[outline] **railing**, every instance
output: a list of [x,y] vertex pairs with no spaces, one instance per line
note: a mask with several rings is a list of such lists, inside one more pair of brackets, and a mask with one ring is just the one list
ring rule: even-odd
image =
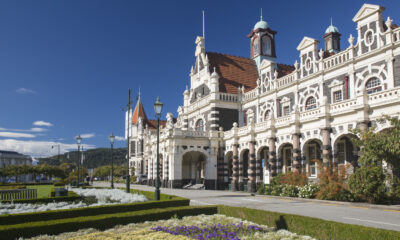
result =
[[258,89],[256,88],[244,94],[244,98],[243,99],[244,101],[255,98],[257,95],[257,93]]
[[14,200],[27,199],[36,199],[37,197],[37,189],[15,189],[13,190],[0,190],[0,200],[10,201]]
[[269,120],[264,121],[260,122],[259,122],[255,124],[255,131],[257,132],[266,130],[268,125]]
[[382,101],[387,101],[387,99],[394,98],[399,98],[400,96],[400,89],[392,89],[384,91],[374,93],[369,95],[368,98],[370,104],[371,104]]
[[313,109],[305,111],[306,112],[301,112],[300,115],[300,121],[303,120],[310,118],[314,118],[317,114],[321,113],[321,109],[319,107],[314,109]]
[[238,135],[248,134],[247,133],[249,132],[250,128],[251,127],[247,125],[247,126],[240,127],[238,130]]
[[326,69],[330,68],[345,62],[349,60],[350,56],[349,51],[348,49],[344,51],[327,58],[323,60],[323,68]]
[[277,126],[278,125],[285,124],[289,122],[290,122],[291,118],[291,115],[287,115],[287,116],[278,117],[275,122]]
[[348,108],[356,104],[357,101],[354,99],[349,99],[351,100],[347,100],[332,104],[331,103],[330,109],[331,113],[343,111],[343,110]]
[[200,99],[192,103],[187,107],[187,111],[190,112],[198,108],[205,106],[208,102],[211,95],[207,95],[207,96]]
[[219,100],[223,101],[234,102],[238,102],[238,98],[237,94],[221,93],[219,93]]
[[278,79],[277,82],[277,88],[281,88],[282,87],[290,84],[294,82],[295,80],[295,74],[297,74],[297,72],[295,71],[291,73]]
[[174,129],[174,136],[178,136],[191,137],[206,137],[206,132],[204,131],[185,130]]

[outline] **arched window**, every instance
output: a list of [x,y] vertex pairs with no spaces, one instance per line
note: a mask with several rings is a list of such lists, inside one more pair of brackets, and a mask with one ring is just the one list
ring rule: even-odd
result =
[[316,100],[314,97],[309,97],[306,101],[305,106],[305,110],[309,110],[313,109],[317,107]]
[[204,131],[204,124],[202,119],[199,119],[196,123],[195,130],[198,131]]
[[262,39],[262,50],[264,55],[271,55],[272,53],[271,42],[271,38],[267,36],[263,36]]
[[259,40],[257,37],[255,40],[254,38],[253,45],[253,57],[255,57],[259,55]]
[[264,115],[264,121],[268,120],[271,116],[271,111],[269,110],[267,110]]
[[371,77],[366,83],[365,88],[367,93],[369,94],[377,92],[382,91],[381,81],[376,77]]

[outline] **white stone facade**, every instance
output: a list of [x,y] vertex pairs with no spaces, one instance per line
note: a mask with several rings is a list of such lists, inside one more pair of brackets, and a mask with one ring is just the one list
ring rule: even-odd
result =
[[[176,120],[169,114],[160,131],[160,172],[161,182],[167,187],[181,187],[190,183],[203,183],[207,189],[226,189],[254,191],[257,182],[268,182],[269,177],[281,172],[296,171],[306,172],[310,178],[316,178],[318,174],[318,165],[313,160],[320,160],[320,164],[348,164],[356,168],[359,151],[350,140],[354,136],[351,130],[355,128],[365,129],[373,126],[377,132],[389,127],[387,123],[380,123],[375,121],[383,115],[399,116],[400,106],[400,27],[393,25],[389,16],[385,22],[382,17],[383,7],[365,3],[352,20],[357,24],[358,36],[348,36],[348,47],[339,51],[318,50],[319,41],[305,36],[297,48],[300,53],[300,60],[295,62],[294,67],[286,67],[286,72],[276,63],[274,33],[269,27],[264,29],[255,28],[249,36],[252,42],[251,54],[258,77],[253,79],[249,73],[243,81],[237,78],[248,64],[244,58],[205,52],[203,37],[196,38],[195,64],[190,73],[190,88],[183,93],[184,104],[178,108],[178,116]],[[143,151],[138,159],[138,154],[130,154],[130,158],[135,166],[140,166],[135,174],[148,173],[149,184],[154,184],[156,173],[156,130],[144,121],[139,127],[137,123],[131,133],[132,141],[143,142]],[[230,79],[229,71],[224,66],[228,60],[233,62],[231,69],[237,71],[235,78]],[[268,35],[271,46],[265,45],[263,35]],[[262,52],[254,41],[260,41]],[[237,86],[235,92],[229,90],[231,86]],[[325,42],[333,38],[326,35]],[[340,37],[338,31],[333,37]]]

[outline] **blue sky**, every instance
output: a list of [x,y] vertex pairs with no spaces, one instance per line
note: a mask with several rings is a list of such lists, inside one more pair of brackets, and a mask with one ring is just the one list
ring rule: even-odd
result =
[[[238,0],[224,1],[172,1],[70,0],[4,1],[0,2],[0,96],[0,149],[17,151],[36,156],[52,155],[57,151],[50,146],[60,144],[63,151],[76,148],[74,136],[85,133],[84,147],[109,147],[108,136],[111,132],[118,136],[124,136],[124,114],[121,109],[127,104],[128,87],[132,89],[132,98],[136,98],[140,86],[142,98],[148,117],[154,117],[152,105],[158,95],[164,104],[163,117],[170,111],[176,116],[176,108],[183,103],[182,93],[190,81],[189,71],[194,62],[195,37],[202,34],[201,10],[205,10],[206,20],[206,50],[249,57],[249,41],[247,35],[260,17],[260,8],[263,8],[264,19],[277,34],[276,49],[279,63],[293,64],[300,54],[295,49],[305,35],[322,41],[322,36],[332,17],[334,25],[338,27],[342,36],[342,50],[348,46],[347,38],[351,34],[356,37],[356,25],[351,20],[365,1],[288,1],[242,1]],[[399,25],[400,1],[367,1],[384,6],[386,10],[383,15],[385,20],[389,15]],[[116,141],[116,147],[125,147],[125,141]]]

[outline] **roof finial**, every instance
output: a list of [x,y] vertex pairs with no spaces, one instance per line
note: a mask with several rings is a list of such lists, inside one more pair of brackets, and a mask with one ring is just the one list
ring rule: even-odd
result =
[[138,96],[139,101],[141,97],[141,92],[140,87],[139,85]]
[[261,7],[261,13],[260,17],[261,21],[263,20],[263,16],[262,9]]
[[333,26],[332,17],[331,18],[331,26]]

